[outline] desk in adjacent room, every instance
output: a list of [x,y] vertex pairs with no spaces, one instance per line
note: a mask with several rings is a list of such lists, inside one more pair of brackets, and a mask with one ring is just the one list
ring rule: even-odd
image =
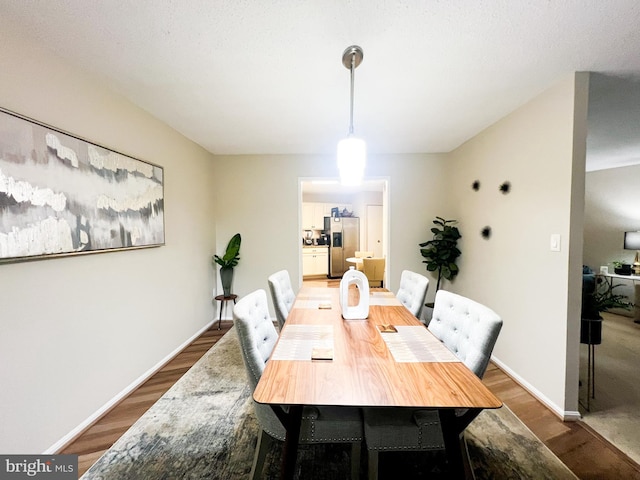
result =
[[606,283],[608,288],[610,289],[614,287],[614,279],[631,281],[633,283],[634,293],[633,303],[636,307],[633,307],[633,319],[635,323],[640,323],[640,275],[625,275],[606,273],[597,273],[595,277],[602,277]]

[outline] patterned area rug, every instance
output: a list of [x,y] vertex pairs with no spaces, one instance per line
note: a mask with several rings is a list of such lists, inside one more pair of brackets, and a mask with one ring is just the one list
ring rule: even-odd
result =
[[[234,327],[208,352],[83,475],[84,480],[246,479],[250,471],[258,430],[236,332]],[[577,478],[506,408],[494,411],[485,411],[468,427],[466,436],[476,479],[517,479],[556,480]],[[339,445],[300,446],[298,458],[298,479],[330,480],[348,478],[350,470],[350,447]],[[447,478],[445,462],[440,454],[390,452],[380,455],[380,479],[391,478]],[[278,478],[281,444],[277,442],[268,455],[263,478]],[[361,478],[366,478],[366,450],[363,449]]]

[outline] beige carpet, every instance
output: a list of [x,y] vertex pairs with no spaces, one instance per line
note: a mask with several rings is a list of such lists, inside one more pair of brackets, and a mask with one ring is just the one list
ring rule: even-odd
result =
[[[590,412],[580,406],[584,422],[590,426],[634,460],[640,464],[640,324],[634,323],[632,318],[615,314],[603,313],[602,344],[595,346],[595,398],[590,399]],[[581,404],[586,405],[587,393],[587,345],[581,345],[581,364],[580,377],[582,384],[580,391]]]

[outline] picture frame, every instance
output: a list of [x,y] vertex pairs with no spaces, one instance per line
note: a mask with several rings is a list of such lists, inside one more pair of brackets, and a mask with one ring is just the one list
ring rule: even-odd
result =
[[164,169],[160,166],[140,160],[7,110],[0,108],[0,263],[39,259],[52,257],[162,246],[165,241],[164,208]]

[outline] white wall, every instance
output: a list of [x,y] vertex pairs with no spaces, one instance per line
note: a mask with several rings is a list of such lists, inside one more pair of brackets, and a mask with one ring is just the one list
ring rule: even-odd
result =
[[[238,231],[242,234],[241,260],[235,272],[234,292],[243,295],[259,288],[268,289],[267,277],[277,270],[288,269],[295,289],[301,283],[301,262],[298,206],[300,195],[298,188],[300,177],[335,177],[337,173],[335,158],[304,156],[256,156],[216,157],[217,175],[214,181],[220,198],[228,198],[230,207],[223,207],[221,201],[215,213],[217,225],[217,251],[222,251],[231,235]],[[447,199],[448,186],[442,179],[446,174],[446,157],[442,155],[400,155],[368,158],[366,176],[390,178],[390,246],[389,257],[390,289],[397,289],[401,270],[408,269],[426,273],[417,245],[430,237],[431,220],[437,215],[446,215],[451,208]]]
[[[572,229],[572,221],[581,229],[584,174],[584,150],[586,130],[586,77],[578,75],[577,80],[571,75],[464,144],[452,154],[453,181],[451,185],[457,199],[456,215],[460,222],[461,240],[460,274],[451,288],[491,307],[503,317],[504,325],[494,351],[495,358],[558,413],[572,415],[577,410],[578,368],[577,354],[580,295],[581,233],[577,237]],[[561,234],[561,252],[550,252],[550,234]],[[504,195],[498,189],[504,181],[511,182],[511,193]],[[482,238],[481,231],[485,226],[491,226],[492,234],[489,239]],[[477,179],[481,185],[479,191],[473,191],[472,184]],[[574,133],[578,142],[574,147]],[[574,120],[574,109],[579,117]]]
[[[373,205],[382,207],[384,203],[382,192],[364,191],[356,195],[353,203],[355,212],[357,212],[360,219],[360,246],[359,250],[366,251],[368,250],[367,243],[367,233],[370,220],[367,207]],[[381,252],[385,251],[384,239],[382,239]]]
[[584,262],[597,272],[600,265],[609,265],[609,270],[613,273],[612,261],[625,261],[629,263],[633,263],[636,251],[623,249],[624,232],[640,230],[640,189],[637,184],[640,179],[640,165],[588,172],[586,176],[585,214],[584,237]]
[[212,185],[212,156],[202,149],[121,98],[96,84],[95,80],[66,65],[65,61],[4,31],[0,54],[0,106],[132,156],[164,166],[166,245],[156,248],[42,260],[0,266],[0,426],[0,453],[43,453],[213,319],[215,315],[211,297],[215,276],[210,260],[215,248],[214,189]]

